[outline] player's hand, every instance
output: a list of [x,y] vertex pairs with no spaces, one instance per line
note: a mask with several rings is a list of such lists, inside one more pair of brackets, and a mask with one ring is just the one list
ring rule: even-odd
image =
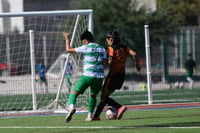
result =
[[137,63],[136,66],[137,71],[140,71],[141,69],[141,68]]
[[69,33],[63,33],[63,35],[65,39],[65,40],[69,39]]

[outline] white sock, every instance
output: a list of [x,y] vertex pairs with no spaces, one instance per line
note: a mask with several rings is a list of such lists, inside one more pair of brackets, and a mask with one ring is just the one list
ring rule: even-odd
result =
[[187,81],[189,82],[189,87],[191,90],[193,86],[193,82],[194,82],[191,77],[187,77]]
[[74,104],[70,104],[69,106],[68,104],[68,109],[70,109],[70,110],[75,108]]
[[88,112],[88,116],[86,117],[91,118],[92,118],[92,113],[90,112]]

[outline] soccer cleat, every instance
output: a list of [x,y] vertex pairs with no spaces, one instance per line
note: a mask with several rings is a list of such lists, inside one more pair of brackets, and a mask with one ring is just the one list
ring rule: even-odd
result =
[[93,117],[92,121],[98,121],[102,120],[98,117],[94,118]]
[[92,121],[92,118],[89,117],[85,119],[85,121],[89,121],[87,122]]
[[122,118],[123,114],[127,109],[127,107],[123,105],[118,109],[118,113],[116,119],[118,119],[118,120]]
[[72,109],[70,110],[69,110],[67,115],[66,118],[66,123],[70,122],[74,113],[76,112],[76,109]]

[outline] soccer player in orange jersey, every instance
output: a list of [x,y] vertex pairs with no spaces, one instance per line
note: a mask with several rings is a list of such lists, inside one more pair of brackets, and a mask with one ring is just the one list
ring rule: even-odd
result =
[[98,106],[97,107],[93,120],[100,120],[100,115],[102,111],[106,104],[107,104],[118,109],[118,113],[116,117],[116,119],[121,119],[121,118],[123,114],[127,109],[127,107],[118,103],[111,98],[109,97],[116,89],[120,89],[122,86],[124,82],[125,74],[125,65],[127,57],[127,55],[131,55],[134,61],[135,61],[136,67],[137,70],[140,71],[140,67],[138,63],[138,58],[137,60],[136,52],[131,49],[130,47],[122,45],[120,42],[120,38],[118,33],[115,29],[107,34],[106,39],[108,46],[106,50],[107,50],[107,59],[110,69],[109,67],[109,72],[105,80],[102,91],[101,96],[101,100]]

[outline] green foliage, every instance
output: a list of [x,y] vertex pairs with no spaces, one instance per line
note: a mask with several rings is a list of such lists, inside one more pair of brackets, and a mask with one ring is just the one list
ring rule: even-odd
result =
[[[144,25],[149,23],[150,27],[150,32],[151,36],[152,44],[160,44],[161,39],[167,38],[173,34],[177,27],[181,25],[183,18],[180,14],[175,14],[172,4],[168,4],[163,8],[151,13],[146,12],[144,6],[138,9],[137,4],[130,0],[104,0],[106,1],[98,0],[79,0],[82,9],[88,8],[93,9],[94,13],[94,31],[96,40],[102,44],[105,43],[105,34],[109,31],[113,29],[117,29],[120,33],[121,39],[124,44],[129,44],[133,48],[140,51],[144,53]],[[136,46],[137,43],[137,48]]]
[[[120,33],[121,38],[122,42],[126,44],[127,43],[133,47],[135,48],[135,45],[144,33],[144,24],[146,16],[145,11],[142,9],[137,11],[130,9],[132,8],[130,5],[131,0],[122,0],[124,1],[118,0],[104,0],[106,1],[98,0],[81,0],[81,7],[85,9],[86,8],[93,9],[94,13],[94,31],[96,39],[96,40],[102,44],[105,44],[105,37],[106,33],[114,29],[117,29]],[[142,44],[142,46],[144,42],[143,40]]]
[[198,24],[198,19],[199,15],[198,15],[200,11],[200,1],[198,0],[157,0],[157,8],[160,9],[166,7],[166,5],[173,5],[174,16],[181,15],[183,20],[183,25],[186,26],[197,26]]
[[175,33],[180,26],[182,26],[184,19],[184,17],[180,14],[175,13],[174,6],[175,5],[168,4],[170,5],[166,5],[162,8],[157,9],[157,11],[149,14],[148,17],[148,23],[150,26],[150,36],[152,40],[151,42],[153,42],[155,44],[160,44],[162,40],[166,40]]

